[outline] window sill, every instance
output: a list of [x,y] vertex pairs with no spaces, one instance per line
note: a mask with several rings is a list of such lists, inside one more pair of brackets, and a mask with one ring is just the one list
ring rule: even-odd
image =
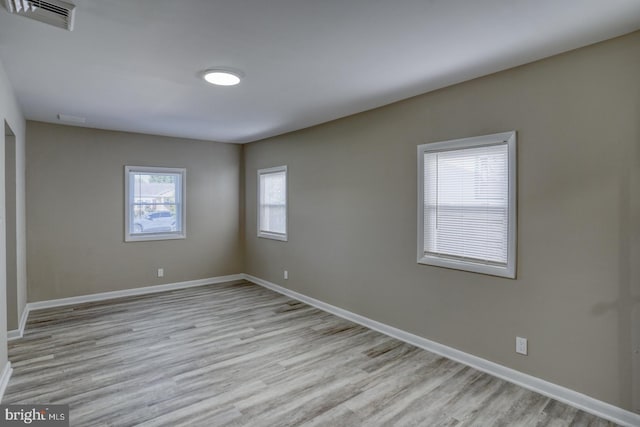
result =
[[153,241],[171,240],[186,239],[186,234],[182,233],[160,233],[156,234],[143,234],[125,235],[125,242]]
[[470,272],[483,274],[514,279],[516,278],[515,269],[513,266],[499,266],[476,263],[468,261],[464,261],[428,256],[424,256],[417,259],[417,263],[421,264],[434,266]]
[[282,241],[288,241],[288,238],[286,234],[271,233],[265,232],[258,232],[258,237],[268,239]]

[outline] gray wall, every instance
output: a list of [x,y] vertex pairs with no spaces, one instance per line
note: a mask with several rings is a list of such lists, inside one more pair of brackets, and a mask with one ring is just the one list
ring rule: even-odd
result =
[[17,257],[16,186],[16,139],[7,123],[5,121],[5,208],[6,216],[5,220],[6,252],[6,283],[7,305],[7,330],[17,330],[19,327],[19,316],[17,269]]
[[[8,129],[2,129],[0,133],[0,195],[0,249],[0,374],[4,370],[7,360],[7,306],[12,305],[10,324],[15,326],[26,305],[26,261],[25,238],[25,181],[24,177],[25,163],[25,120],[18,105],[10,84],[3,67],[0,62],[0,124],[2,128],[8,127],[14,135],[10,138],[15,146],[16,163],[15,204],[9,207],[12,211],[7,214],[5,200],[5,146],[5,133],[9,133]],[[6,270],[7,250],[5,230],[6,217],[14,214],[16,234],[14,248],[16,253],[8,256],[16,261],[16,285],[12,292],[12,301],[7,300],[6,277]]]
[[[240,193],[241,146],[236,145],[55,125],[28,121],[27,126],[27,240],[29,301],[39,301],[240,273],[244,270],[240,234]],[[186,211],[187,239],[144,242],[124,242],[124,165],[182,167],[187,168]],[[157,278],[157,270],[164,267],[165,277]]]
[[[632,356],[632,345],[640,345],[640,64],[640,33],[636,33],[424,95],[355,116],[245,146],[246,214],[246,272],[337,306],[631,410],[640,410],[638,395],[638,355]],[[517,280],[513,280],[416,264],[416,146],[423,143],[508,131],[518,130],[519,208]],[[287,164],[289,176],[289,242],[256,238],[256,169]],[[529,356],[515,355],[515,335],[529,338]],[[283,281],[283,269],[289,270],[289,280]]]

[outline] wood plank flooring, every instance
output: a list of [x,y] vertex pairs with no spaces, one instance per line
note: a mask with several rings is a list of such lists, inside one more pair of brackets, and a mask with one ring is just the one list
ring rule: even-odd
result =
[[10,342],[9,355],[14,371],[2,403],[33,403],[70,404],[72,426],[440,426],[604,426],[614,424],[429,352],[414,347],[250,283],[236,282],[31,312],[23,340]]

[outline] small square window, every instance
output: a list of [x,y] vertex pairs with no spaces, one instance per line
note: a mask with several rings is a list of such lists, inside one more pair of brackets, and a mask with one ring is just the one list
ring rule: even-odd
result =
[[419,206],[418,229],[418,263],[445,267],[506,277],[515,278],[516,246],[516,135],[514,131],[492,135],[426,144],[418,146],[418,192]]
[[181,168],[140,167],[135,166],[125,166],[125,241],[138,241],[180,239],[185,238],[185,180],[186,170]]
[[284,241],[287,241],[287,167],[285,166],[271,168],[258,170],[258,217],[257,221],[258,225],[257,236],[261,237]]

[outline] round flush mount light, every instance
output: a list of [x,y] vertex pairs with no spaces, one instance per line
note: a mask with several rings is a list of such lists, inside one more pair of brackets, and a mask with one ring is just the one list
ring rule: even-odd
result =
[[239,84],[243,76],[243,74],[239,71],[226,68],[218,68],[216,69],[210,69],[205,71],[202,76],[207,82],[215,85],[222,86],[233,86]]

